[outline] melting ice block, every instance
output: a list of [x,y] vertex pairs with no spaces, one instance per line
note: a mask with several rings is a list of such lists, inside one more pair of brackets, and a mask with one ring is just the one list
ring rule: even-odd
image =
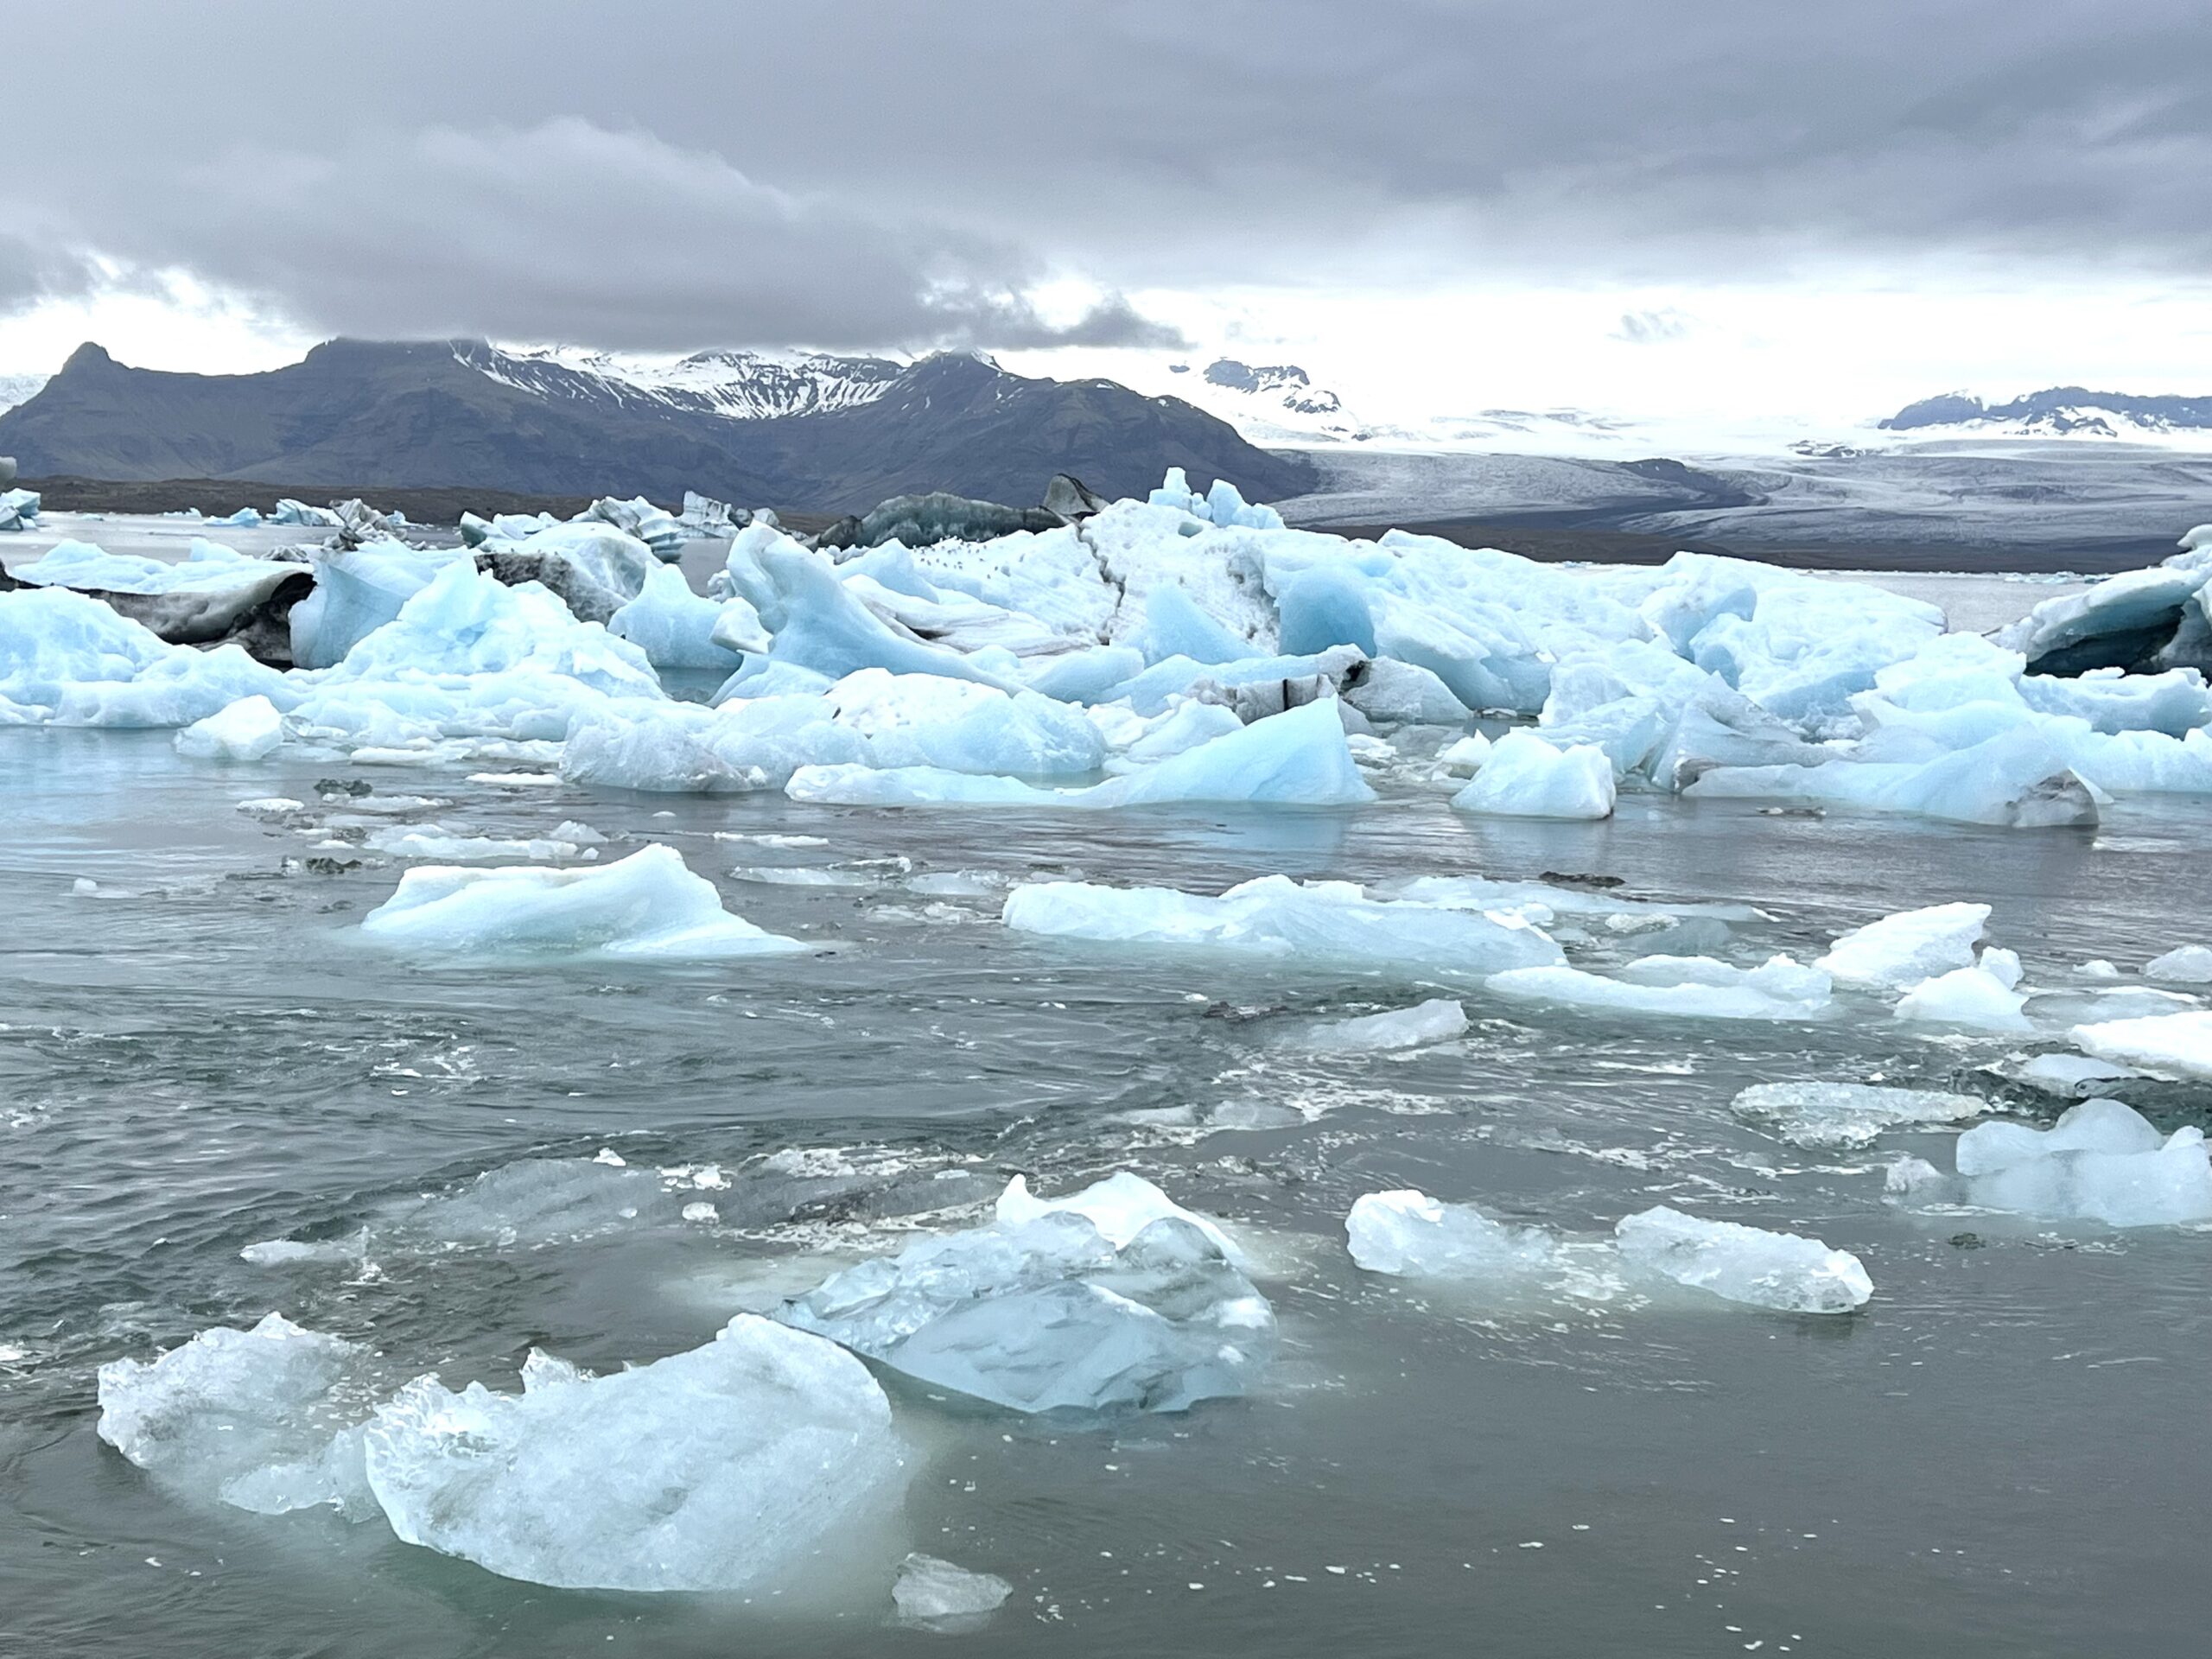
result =
[[919,1554],[911,1554],[902,1561],[893,1586],[893,1596],[899,1617],[904,1622],[931,1627],[965,1630],[999,1607],[1013,1592],[1013,1586],[1003,1578],[962,1568],[949,1561]]
[[1469,1023],[1462,1003],[1453,999],[1430,999],[1410,1007],[1308,1026],[1295,1039],[1295,1046],[1314,1051],[1351,1052],[1395,1051],[1451,1039],[1465,1033]]
[[1841,936],[1815,964],[1843,985],[1904,991],[1933,976],[1974,963],[1974,944],[1981,937],[1993,908],[1986,904],[1951,903],[1891,914]]
[[626,958],[700,959],[799,952],[811,948],[798,940],[772,934],[723,910],[712,883],[690,871],[675,849],[658,843],[612,864],[577,868],[420,867],[405,871],[393,896],[363,918],[363,934],[380,942],[410,949],[443,952],[591,955]]
[[1894,1016],[1902,1020],[1941,1024],[1994,1032],[2018,1033],[2033,1028],[2021,1011],[2027,998],[2012,989],[2004,975],[1980,965],[1956,969],[1922,982],[1900,999]]
[[246,761],[262,760],[283,741],[283,716],[266,696],[257,695],[237,701],[179,732],[174,742],[179,753],[194,759]]
[[1603,750],[1593,745],[1580,745],[1560,750],[1530,731],[1516,729],[1495,742],[1472,780],[1452,799],[1457,810],[1496,815],[1582,820],[1606,818],[1614,810],[1616,787],[1612,764]]
[[1268,1303],[1224,1252],[1219,1230],[1173,1205],[1147,1183],[1126,1174],[1056,1205],[1034,1200],[1017,1177],[991,1225],[915,1243],[895,1256],[864,1262],[785,1304],[778,1316],[789,1325],[827,1337],[924,1382],[1024,1412],[1181,1411],[1205,1399],[1241,1394],[1273,1346],[1274,1317]]
[[1166,888],[1120,888],[1084,882],[1027,883],[1010,893],[1001,914],[1007,925],[1017,931],[1055,937],[1147,946],[1216,950],[1320,963],[1370,968],[1408,975],[1481,976],[1560,963],[1563,955],[1548,936],[1519,918],[1471,912],[1414,900],[1372,900],[1354,883],[1326,881],[1300,884],[1279,874],[1247,881],[1215,899]]
[[428,1376],[410,1384],[380,1408],[364,1433],[367,1481],[401,1540],[472,1561],[505,1577],[556,1586],[634,1591],[738,1591],[771,1586],[899,1499],[906,1463],[884,1393],[863,1365],[833,1344],[758,1317],[740,1316],[710,1344],[636,1368],[595,1377],[537,1351],[524,1365],[521,1395],[495,1393],[475,1382],[456,1394]]
[[124,1358],[101,1366],[99,1376],[99,1435],[136,1465],[183,1490],[207,1493],[238,1508],[269,1514],[329,1504],[356,1516],[374,1510],[364,1483],[358,1428],[372,1407],[372,1354],[353,1342],[309,1331],[272,1312],[250,1330],[213,1327],[149,1363]]
[[1435,1278],[1497,1279],[1524,1274],[1551,1265],[1558,1256],[1556,1243],[1541,1229],[1508,1225],[1486,1216],[1472,1205],[1444,1204],[1414,1189],[1367,1193],[1355,1202],[1345,1221],[1350,1252],[1356,1263],[1364,1270],[1388,1274]]
[[2202,1130],[2191,1125],[2163,1138],[2148,1121],[2119,1101],[2092,1098],[2068,1110],[2048,1132],[2007,1122],[1980,1124],[1961,1136],[1955,1152],[1956,1183],[1946,1182],[1932,1167],[1910,1160],[1891,1172],[1891,1187],[1916,1197],[1956,1198],[1978,1206],[2047,1217],[2095,1219],[2120,1228],[2212,1221],[2212,1169]]
[[1617,1248],[1624,1259],[1690,1287],[1704,1290],[1726,1300],[1788,1313],[1846,1313],[1866,1303],[1872,1293],[1872,1281],[1856,1256],[1801,1236],[1695,1217],[1661,1205],[1623,1218],[1616,1226]]
[[2075,1026],[2069,1033],[2071,1040],[2089,1056],[2164,1077],[2198,1081],[2212,1081],[2212,1011],[2196,1010]]
[[1855,1147],[1868,1145],[1887,1129],[1954,1122],[1980,1116],[1990,1109],[1987,1103],[1977,1097],[1956,1093],[1861,1084],[1804,1082],[1754,1085],[1738,1093],[1731,1108],[1740,1116],[1772,1126],[1785,1141],[1808,1147]]
[[2196,984],[2212,983],[2212,948],[2191,944],[2171,950],[2152,960],[2143,969],[2145,978],[2167,983]]
[[1830,1005],[1831,981],[1827,974],[1779,954],[1756,969],[1740,969],[1709,957],[1649,957],[1628,963],[1612,978],[1561,965],[1516,969],[1491,976],[1484,988],[1500,995],[1633,1014],[1742,1020],[1796,1020],[1819,1017]]

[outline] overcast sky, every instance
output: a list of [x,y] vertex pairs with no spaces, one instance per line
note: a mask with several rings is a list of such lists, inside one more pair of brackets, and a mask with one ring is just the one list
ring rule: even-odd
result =
[[391,1],[341,9],[283,0],[75,0],[42,11],[1,107],[9,207],[0,238],[0,371],[50,369],[83,337],[131,362],[198,369],[266,367],[323,335],[472,335],[654,351],[757,344],[906,351],[976,345],[1030,371],[1152,374],[1173,356],[1290,359],[1389,414],[1527,405],[1854,416],[1958,385],[1998,392],[2076,378],[2134,390],[2212,390],[2212,35],[2202,0],[951,0]]

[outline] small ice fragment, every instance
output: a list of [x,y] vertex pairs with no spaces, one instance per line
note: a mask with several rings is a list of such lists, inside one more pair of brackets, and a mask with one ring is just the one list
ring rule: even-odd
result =
[[2014,1080],[2047,1094],[2080,1098],[2099,1091],[2099,1085],[2133,1078],[2141,1075],[2128,1067],[2083,1056],[2055,1052],[2038,1055],[2023,1064],[2011,1073]]
[[2212,984],[2212,949],[2202,945],[2190,944],[2176,948],[2152,960],[2142,971],[2146,978],[2162,982],[2191,984]]
[[1840,983],[1868,988],[1904,990],[1948,970],[1974,964],[1974,945],[1980,939],[1992,910],[1988,905],[1955,903],[1895,913],[1841,936],[1815,963]]
[[1309,1050],[1346,1052],[1395,1051],[1449,1040],[1465,1033],[1469,1023],[1462,1003],[1453,999],[1430,999],[1410,1007],[1307,1026],[1296,1039],[1297,1046]]
[[[2117,1100],[2093,1099],[2069,1109],[2048,1132],[2007,1122],[1982,1124],[1961,1135],[1955,1151],[1956,1196],[1977,1206],[2044,1217],[2094,1219],[2119,1228],[2212,1221],[2212,1169],[2201,1129],[2190,1125],[2164,1137],[2141,1116]],[[1932,1169],[1892,1170],[1891,1189],[1915,1198],[1950,1196],[1954,1185]]]
[[260,760],[283,741],[283,716],[268,696],[258,694],[238,700],[179,732],[174,741],[178,753],[194,759],[245,761]]
[[1866,1146],[1886,1129],[1959,1122],[1987,1112],[1989,1103],[1977,1097],[1956,1093],[1849,1084],[1802,1082],[1754,1085],[1738,1093],[1731,1106],[1738,1116],[1772,1125],[1785,1141],[1802,1147],[1848,1148]]
[[909,1554],[901,1563],[893,1586],[893,1596],[900,1620],[925,1626],[971,1628],[1003,1603],[1013,1592],[1010,1582],[995,1575],[967,1570],[943,1560],[919,1554]]
[[1894,1017],[1901,1020],[1932,1023],[1996,1032],[2024,1032],[2033,1027],[2021,1011],[2027,999],[2012,989],[2002,977],[1980,966],[1959,968],[1925,981],[1906,994],[1897,1005]]
[[2088,1055],[2158,1076],[2195,1081],[2212,1081],[2212,1011],[2196,1010],[2076,1026],[2069,1033],[2071,1040]]
[[1781,1311],[1822,1314],[1847,1313],[1866,1303],[1873,1293],[1871,1280],[1857,1257],[1813,1238],[1694,1217],[1663,1205],[1622,1218],[1616,1227],[1617,1247],[1624,1259],[1690,1287],[1704,1290],[1726,1300]]
[[276,816],[305,810],[303,802],[288,798],[270,797],[251,798],[238,802],[234,810],[256,816]]
[[1551,1265],[1558,1253],[1554,1242],[1540,1229],[1512,1226],[1493,1219],[1470,1205],[1446,1205],[1418,1191],[1408,1189],[1365,1194],[1355,1202],[1346,1219],[1348,1247],[1355,1263],[1367,1271],[1395,1275],[1476,1279],[1493,1279],[1522,1274]]

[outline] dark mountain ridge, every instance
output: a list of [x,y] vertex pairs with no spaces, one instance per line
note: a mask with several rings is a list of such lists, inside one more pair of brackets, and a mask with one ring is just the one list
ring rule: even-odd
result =
[[639,493],[671,500],[689,488],[741,504],[773,504],[831,512],[861,510],[894,493],[939,490],[1018,503],[1033,500],[1054,472],[1073,472],[1108,496],[1144,493],[1170,465],[1185,467],[1196,483],[1226,477],[1255,500],[1287,497],[1313,487],[1311,462],[1253,447],[1225,423],[1174,397],[1147,397],[1109,380],[1061,382],[1015,376],[973,354],[937,354],[898,369],[864,403],[747,419],[542,359],[514,358],[480,341],[379,342],[340,339],[316,346],[299,363],[258,374],[207,376],[129,368],[95,345],[82,346],[34,397],[0,416],[0,453],[14,453],[25,476],[72,475],[122,480],[198,478],[368,487],[474,487],[534,494]]

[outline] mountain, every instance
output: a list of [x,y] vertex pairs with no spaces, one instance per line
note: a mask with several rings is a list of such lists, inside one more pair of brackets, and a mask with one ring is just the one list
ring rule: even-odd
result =
[[118,480],[210,478],[354,488],[462,486],[538,493],[639,493],[671,500],[689,488],[740,503],[826,512],[860,511],[892,494],[938,489],[1020,504],[1035,500],[1053,473],[1070,470],[1107,495],[1143,494],[1169,466],[1183,466],[1197,482],[1225,477],[1255,500],[1295,495],[1313,486],[1311,462],[1253,447],[1225,423],[1176,397],[1147,397],[1109,380],[1061,382],[1014,376],[979,355],[939,354],[902,365],[886,359],[706,353],[657,365],[569,353],[505,352],[480,341],[388,342],[338,340],[314,347],[300,363],[256,375],[204,376],[128,368],[95,345],[82,346],[35,397],[0,416],[0,453],[14,453],[24,477],[75,475]]
[[1314,386],[1306,371],[1294,365],[1254,365],[1224,357],[1196,372],[1187,364],[1172,365],[1170,373],[1192,376],[1184,394],[1192,403],[1223,418],[1253,442],[1299,444],[1329,443],[1364,441],[1370,434],[1365,423],[1347,410],[1336,392]]
[[2037,391],[1994,405],[1965,393],[1949,393],[1916,402],[1878,423],[1879,429],[1937,436],[1952,433],[1980,436],[2049,437],[2100,437],[2159,442],[2202,433],[2212,437],[2212,397],[2147,396],[2092,391],[2079,387],[2056,387]]

